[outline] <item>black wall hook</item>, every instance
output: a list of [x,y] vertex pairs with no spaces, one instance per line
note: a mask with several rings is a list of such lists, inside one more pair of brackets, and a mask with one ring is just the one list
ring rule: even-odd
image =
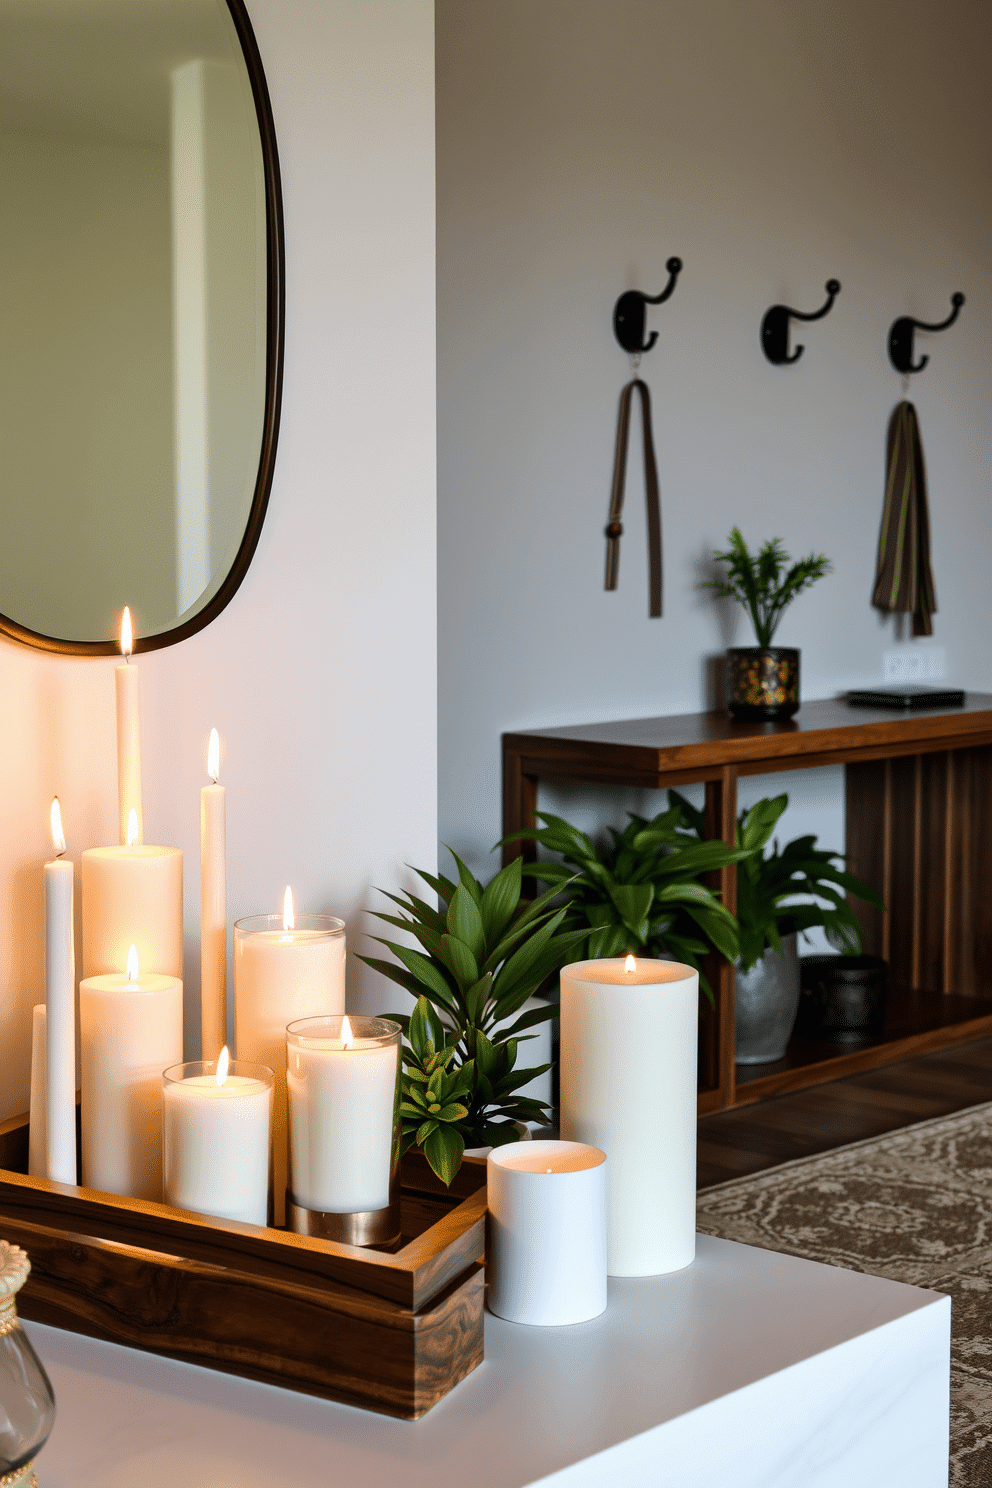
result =
[[965,302],[965,296],[958,291],[951,296],[952,310],[947,319],[937,323],[927,323],[907,316],[901,317],[894,321],[889,331],[888,344],[889,357],[894,367],[903,374],[914,373],[923,369],[929,361],[928,355],[922,355],[918,363],[913,362],[913,338],[915,328],[933,332],[948,328],[957,318],[961,307]]
[[797,362],[805,347],[799,344],[790,357],[788,346],[788,323],[790,318],[808,322],[818,320],[827,314],[841,288],[839,281],[830,278],[825,285],[828,298],[824,306],[816,312],[804,313],[780,304],[773,305],[766,312],[761,324],[761,345],[769,361],[777,365]]
[[642,353],[651,349],[657,340],[657,332],[652,332],[645,344],[645,304],[658,305],[669,299],[673,292],[684,262],[674,255],[665,264],[670,278],[665,288],[658,296],[652,297],[635,290],[627,291],[617,299],[614,309],[613,322],[616,339],[624,350],[632,354]]

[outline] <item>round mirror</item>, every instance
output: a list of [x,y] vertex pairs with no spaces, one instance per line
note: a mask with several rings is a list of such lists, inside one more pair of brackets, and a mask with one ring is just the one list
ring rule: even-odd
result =
[[131,606],[140,651],[184,639],[215,617],[237,590],[255,550],[268,496],[278,427],[283,335],[282,224],[277,156],[267,91],[253,34],[241,0],[0,0],[0,585],[0,632],[35,646],[68,653],[114,652],[121,608]]

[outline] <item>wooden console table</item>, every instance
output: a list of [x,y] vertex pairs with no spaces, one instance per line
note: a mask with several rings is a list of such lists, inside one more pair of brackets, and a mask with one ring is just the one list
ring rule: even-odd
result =
[[[851,867],[880,891],[888,910],[883,914],[856,904],[864,925],[864,950],[886,956],[890,964],[890,1007],[882,1037],[853,1047],[793,1039],[784,1061],[761,1066],[734,1066],[734,967],[716,957],[710,975],[717,1004],[701,1026],[700,1113],[725,1109],[992,1034],[992,695],[970,694],[963,708],[901,712],[851,707],[842,701],[807,702],[794,719],[778,724],[738,723],[722,712],[609,722],[503,735],[503,833],[535,824],[539,781],[556,779],[654,789],[703,782],[708,834],[735,841],[738,776],[845,764],[847,853]],[[734,908],[736,881],[733,867],[718,875],[724,902]]]

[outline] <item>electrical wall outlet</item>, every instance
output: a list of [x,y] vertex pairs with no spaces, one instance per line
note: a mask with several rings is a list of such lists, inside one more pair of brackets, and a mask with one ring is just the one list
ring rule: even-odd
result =
[[886,650],[883,655],[883,682],[895,684],[903,683],[922,684],[942,681],[946,675],[945,651],[942,647],[930,646],[922,647],[906,646]]

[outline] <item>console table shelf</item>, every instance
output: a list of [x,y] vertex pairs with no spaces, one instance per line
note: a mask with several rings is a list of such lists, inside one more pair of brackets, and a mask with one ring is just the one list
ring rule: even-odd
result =
[[[734,968],[716,957],[709,973],[717,1006],[701,1022],[700,1113],[726,1109],[992,1033],[992,821],[992,695],[969,694],[965,706],[908,712],[851,707],[842,701],[807,702],[793,720],[774,724],[736,722],[725,712],[620,721],[505,734],[503,738],[503,833],[534,824],[541,779],[651,788],[703,783],[708,833],[732,843],[736,832],[738,777],[836,764],[845,765],[847,852],[852,868],[879,890],[888,908],[884,914],[861,907],[866,951],[886,956],[890,964],[890,1011],[882,1038],[851,1046],[792,1040],[785,1060],[764,1066],[734,1066]],[[736,880],[732,867],[716,876],[726,904],[734,908]],[[514,844],[505,851],[507,859],[520,849],[532,857],[533,844]]]

